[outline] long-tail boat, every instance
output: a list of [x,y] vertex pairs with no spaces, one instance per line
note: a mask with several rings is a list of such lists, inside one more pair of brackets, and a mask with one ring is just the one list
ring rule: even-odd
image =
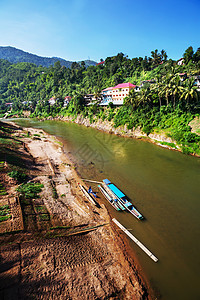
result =
[[127,200],[125,194],[120,190],[112,183],[107,179],[104,179],[103,181],[103,185],[104,189],[106,186],[108,190],[110,190],[113,195],[115,195],[115,197],[119,206],[119,203],[122,207],[128,211],[134,216],[138,219],[143,219],[143,217],[141,213],[134,207],[132,203]]

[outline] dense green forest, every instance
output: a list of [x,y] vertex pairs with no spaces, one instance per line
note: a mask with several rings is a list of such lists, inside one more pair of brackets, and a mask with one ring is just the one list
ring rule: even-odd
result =
[[[190,121],[199,116],[200,110],[200,99],[199,92],[195,84],[195,76],[200,74],[200,47],[195,51],[190,46],[183,55],[184,61],[184,65],[179,65],[171,59],[168,59],[166,51],[162,50],[159,54],[158,50],[152,51],[150,57],[138,57],[131,59],[121,53],[113,57],[106,58],[104,64],[86,67],[84,61],[80,64],[75,62],[68,68],[61,66],[60,62],[56,62],[53,66],[46,68],[25,62],[21,63],[13,64],[5,60],[0,60],[0,108],[1,116],[10,109],[5,103],[12,103],[12,110],[11,114],[19,113],[24,110],[29,110],[33,117],[47,118],[49,116],[60,116],[81,114],[88,117],[92,123],[97,118],[113,120],[115,127],[126,124],[129,128],[140,127],[142,131],[148,134],[154,131],[166,131],[182,148],[183,152],[188,153],[200,153],[199,147],[200,137],[196,134],[191,132],[191,128],[188,125]],[[120,107],[113,107],[110,104],[108,108],[99,107],[97,103],[87,108],[84,104],[84,94],[93,93],[97,100],[102,89],[124,82],[129,82],[138,85],[145,80],[153,80],[154,84],[145,83],[139,92],[132,91],[126,99],[124,105]],[[65,96],[71,96],[72,100],[68,106],[64,108],[63,104]],[[55,97],[56,101],[56,105],[50,106],[48,101],[51,97]]]
[[[54,65],[55,62],[60,61],[61,65],[70,68],[72,63],[74,63],[72,61],[68,61],[64,59],[57,57],[43,57],[33,54],[24,51],[13,47],[8,46],[6,47],[0,46],[0,59],[4,59],[7,60],[12,63],[26,62],[33,63],[38,66],[49,67],[50,65]],[[85,60],[85,65],[88,66],[92,65],[96,65],[96,62],[89,60]]]

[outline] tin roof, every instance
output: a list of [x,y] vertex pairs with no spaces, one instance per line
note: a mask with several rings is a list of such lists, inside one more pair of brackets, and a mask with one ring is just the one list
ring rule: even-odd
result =
[[108,185],[110,189],[114,192],[114,194],[120,198],[125,197],[125,196],[114,184],[110,184]]
[[130,87],[136,87],[136,85],[134,85],[128,82],[129,83],[123,83],[116,85],[118,86],[113,87],[113,89],[121,88]]
[[114,87],[109,87],[107,88],[102,90],[102,91],[106,91],[114,89],[112,88]]

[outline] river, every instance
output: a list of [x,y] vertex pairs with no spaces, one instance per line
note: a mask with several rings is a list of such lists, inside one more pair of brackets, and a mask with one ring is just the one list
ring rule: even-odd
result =
[[[199,237],[200,221],[200,159],[156,146],[150,143],[134,139],[120,137],[75,124],[58,121],[46,121],[42,122],[22,119],[15,122],[21,126],[42,128],[47,132],[60,138],[64,145],[64,149],[76,164],[78,172],[84,177],[94,180],[110,179],[114,183],[128,196],[136,207],[145,217],[145,221],[139,221],[130,214],[125,212],[117,212],[105,201],[105,203],[114,218],[115,217],[139,239],[159,260],[156,264],[135,244],[130,241],[131,246],[158,299],[184,299],[188,300],[200,299],[199,281],[200,277],[200,241]],[[97,192],[97,186],[92,186]]]

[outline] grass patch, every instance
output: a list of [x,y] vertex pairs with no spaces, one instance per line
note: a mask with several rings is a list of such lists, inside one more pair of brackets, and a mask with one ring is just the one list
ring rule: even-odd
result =
[[162,145],[165,145],[170,147],[173,148],[177,149],[176,145],[173,143],[165,142],[161,141],[157,142]]
[[10,212],[10,208],[9,205],[4,205],[0,207],[0,222],[5,221],[11,218]]
[[0,216],[6,216],[10,213],[10,209],[3,209],[5,210],[0,210]]
[[7,192],[5,191],[1,192],[0,193],[1,196],[6,195],[7,195]]
[[1,138],[0,136],[0,143],[3,144],[12,144],[13,142],[13,140],[6,138]]
[[6,221],[11,218],[11,215],[8,215],[4,216],[0,216],[0,222]]
[[7,193],[4,186],[0,183],[0,195],[7,195]]
[[9,209],[9,205],[4,205],[0,207],[0,211],[5,209]]
[[40,220],[43,221],[49,221],[50,217],[49,218],[49,214],[40,214],[39,217]]
[[38,195],[38,193],[39,193],[43,190],[41,189],[45,186],[43,184],[30,182],[29,183],[23,184],[20,185],[16,190],[21,194],[24,199],[31,199],[40,197]]
[[27,176],[26,174],[17,170],[14,170],[8,173],[8,174],[11,178],[15,178],[14,179],[18,181],[16,182],[24,182],[26,180]]
[[46,212],[47,211],[45,206],[41,206],[37,205],[39,206],[35,206],[36,211],[39,212]]

